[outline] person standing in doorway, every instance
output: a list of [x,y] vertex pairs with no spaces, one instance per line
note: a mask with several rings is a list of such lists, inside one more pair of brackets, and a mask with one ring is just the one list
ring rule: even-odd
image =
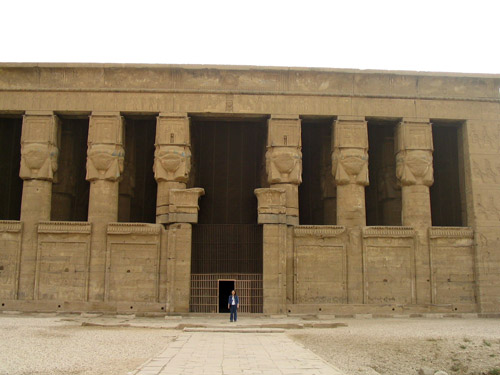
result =
[[239,298],[235,292],[235,290],[232,290],[230,297],[229,295],[228,304],[228,309],[230,309],[230,322],[237,321],[237,311],[239,307]]

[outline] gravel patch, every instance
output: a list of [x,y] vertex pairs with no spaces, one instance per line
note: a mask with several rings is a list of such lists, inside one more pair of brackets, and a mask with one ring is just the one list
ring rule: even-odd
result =
[[133,328],[110,328],[82,326],[80,322],[60,317],[38,317],[22,315],[20,316],[0,316],[0,375],[110,375],[125,375],[136,368],[150,358],[163,350],[176,336],[178,332],[161,329]]
[[288,335],[349,375],[374,375],[378,374],[395,375],[409,375],[418,374],[419,369],[425,367],[435,371],[442,370],[451,375],[470,375],[489,374],[494,368],[500,370],[500,321],[496,319],[376,319],[362,320],[350,319],[345,321],[349,327],[330,329],[309,329],[288,331]]

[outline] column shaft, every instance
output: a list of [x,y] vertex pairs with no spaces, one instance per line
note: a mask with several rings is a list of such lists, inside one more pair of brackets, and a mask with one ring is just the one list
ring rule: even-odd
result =
[[57,170],[57,161],[60,127],[58,118],[51,113],[28,112],[24,117],[21,141],[21,160],[20,177],[24,180],[23,185],[21,212],[20,218],[23,223],[23,234],[21,248],[21,257],[18,299],[34,299],[34,292],[37,246],[37,226],[40,221],[50,221],[52,192],[52,183],[54,174]]
[[124,152],[123,148],[124,128],[123,118],[117,113],[94,113],[90,116],[87,159],[87,178],[90,182],[89,207],[88,221],[92,223],[90,270],[89,287],[89,294],[88,299],[92,301],[99,301],[104,300],[106,252],[107,244],[107,225],[111,222],[116,222],[118,218],[119,188],[119,182],[123,170]]

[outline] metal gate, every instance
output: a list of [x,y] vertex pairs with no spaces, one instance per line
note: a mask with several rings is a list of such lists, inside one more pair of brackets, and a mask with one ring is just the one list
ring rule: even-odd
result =
[[263,257],[262,226],[254,224],[200,224],[193,226],[193,239],[192,243],[190,311],[194,312],[217,313],[219,306],[219,280],[235,279],[235,288],[240,298],[240,312],[261,313],[263,304],[262,289],[262,261]]
[[251,313],[262,313],[263,300],[262,293],[262,274],[191,274],[191,283],[190,312],[207,313],[217,313],[219,306],[219,280],[235,279],[235,289],[239,297],[240,303],[240,312]]

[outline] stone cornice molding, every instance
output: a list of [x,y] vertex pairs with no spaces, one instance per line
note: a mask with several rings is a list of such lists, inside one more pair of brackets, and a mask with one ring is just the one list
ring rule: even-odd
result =
[[332,225],[301,225],[294,227],[294,236],[297,237],[337,237],[341,235],[346,232],[346,227],[342,226]]
[[431,239],[436,238],[459,238],[474,239],[474,230],[469,227],[429,227],[429,236]]
[[15,233],[21,232],[22,228],[22,222],[18,221],[8,220],[0,220],[0,232]]
[[416,233],[413,227],[401,226],[371,226],[362,228],[363,238],[376,237],[392,237],[396,238],[407,237],[414,237]]
[[109,223],[107,227],[107,234],[123,235],[126,234],[151,235],[159,235],[161,231],[161,224],[133,223]]
[[80,222],[58,221],[46,221],[38,223],[38,233],[76,233],[91,234],[91,222]]

